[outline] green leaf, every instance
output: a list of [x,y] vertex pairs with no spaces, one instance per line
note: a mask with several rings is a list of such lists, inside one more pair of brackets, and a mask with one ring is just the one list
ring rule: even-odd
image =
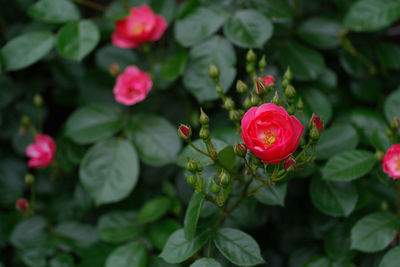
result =
[[140,222],[144,223],[148,223],[153,222],[157,220],[163,216],[169,209],[171,206],[171,200],[167,197],[158,197],[150,200],[145,203],[141,208],[139,214],[139,218]]
[[211,258],[202,258],[195,261],[195,262],[190,265],[190,267],[222,267],[220,263],[218,263],[215,259]]
[[104,46],[97,50],[95,55],[96,65],[104,71],[109,73],[111,64],[117,64],[123,71],[127,66],[132,65],[139,65],[140,61],[139,57],[133,50],[129,49],[120,48],[116,47],[111,44]]
[[277,20],[290,19],[294,16],[294,10],[287,1],[277,0],[249,0],[245,2],[245,3],[249,5],[251,8],[256,9],[263,13],[264,15],[273,20]]
[[221,228],[218,229],[214,238],[214,242],[219,251],[231,262],[238,265],[243,266],[252,266],[264,263],[265,262],[261,255],[259,247],[257,243],[252,237],[245,233],[239,230],[231,228]]
[[63,239],[70,245],[74,248],[85,248],[89,247],[98,241],[98,236],[97,232],[91,225],[78,223],[79,222],[70,221],[72,222],[63,222],[54,228],[53,233],[59,238]]
[[[178,156],[176,162],[177,160],[177,165],[183,168],[185,168],[187,163],[187,159],[189,158],[195,160],[199,160],[201,164],[205,166],[211,164],[210,158],[198,152],[189,145],[187,145]],[[224,142],[217,139],[211,139],[212,142],[217,151],[218,153],[228,145]],[[207,152],[206,147],[202,139],[198,139],[192,142],[192,143],[201,150]]]
[[360,138],[361,142],[369,145],[371,136],[373,131],[377,130],[381,131],[385,131],[386,125],[385,121],[382,114],[373,111],[373,110],[366,108],[357,108],[350,111],[350,119],[352,123],[358,131]]
[[80,180],[83,186],[88,193],[94,200],[97,205],[115,202],[127,197],[136,185],[139,173],[139,161],[136,152],[130,143],[122,140],[111,139],[99,143],[90,148],[83,158],[79,172]]
[[356,251],[350,250],[351,239],[350,241],[350,227],[346,224],[341,223],[335,226],[326,236],[324,242],[324,247],[327,254],[330,258],[337,260],[343,261],[352,259],[356,255]]
[[395,267],[400,266],[400,246],[396,246],[389,250],[383,257],[378,267]]
[[377,212],[368,215],[359,220],[353,227],[351,230],[351,248],[356,249],[360,251],[368,253],[381,251],[387,247],[395,237],[397,233],[400,229],[400,220],[395,214],[387,212]]
[[350,87],[351,91],[356,98],[360,101],[366,103],[374,104],[377,100],[381,98],[383,89],[380,80],[376,79],[370,79],[372,78],[368,79],[364,79],[360,81],[353,80],[350,84]]
[[234,152],[233,146],[229,146],[231,145],[227,146],[223,149],[217,154],[218,158],[223,165],[231,169],[234,167],[236,156]]
[[114,106],[101,104],[97,105],[83,106],[73,112],[66,122],[65,133],[67,137],[68,137],[78,144],[88,144],[111,136],[122,128],[124,123],[124,118],[120,109]]
[[384,110],[387,121],[390,122],[393,118],[394,117],[400,118],[400,112],[399,108],[400,104],[400,89],[398,89],[395,91],[390,93],[390,94],[386,99],[384,103]]
[[318,177],[314,177],[311,181],[310,186],[310,193],[313,204],[320,210],[325,213],[332,216],[347,216],[351,214],[355,208],[358,198],[358,194],[356,186],[352,183],[336,182],[326,181]]
[[204,203],[205,197],[206,196],[202,193],[197,193],[195,192],[192,196],[187,209],[186,212],[184,222],[184,231],[185,237],[188,241],[192,240],[196,233],[197,225],[200,214]]
[[371,171],[375,163],[375,156],[372,152],[361,150],[352,150],[337,154],[329,159],[322,171],[324,179],[328,180],[339,181],[350,181],[361,177]]
[[359,142],[359,138],[355,128],[348,124],[339,125],[335,125],[321,132],[320,140],[318,142],[316,148],[316,155],[317,159],[328,159],[334,155],[348,150],[352,150],[356,148]]
[[159,116],[148,114],[136,114],[127,125],[126,132],[129,139],[132,140],[141,159],[148,164],[154,166],[160,166],[174,162],[178,153],[181,149],[181,142],[178,137],[176,128],[167,120]]
[[80,61],[81,60],[94,49],[100,40],[100,33],[98,27],[92,22],[88,20],[83,20],[78,22],[72,22],[65,25],[60,29],[57,35],[57,44],[58,50],[62,56],[66,58]]
[[15,247],[21,249],[29,249],[41,246],[46,242],[46,236],[45,232],[46,222],[45,218],[38,216],[34,216],[21,222],[15,227],[11,234],[10,239],[11,244]]
[[220,28],[227,18],[227,13],[222,10],[216,10],[209,8],[202,7],[198,7],[188,15],[181,19],[176,21],[174,28],[174,32],[175,38],[179,43],[185,47],[195,45],[209,37],[214,33]]
[[332,117],[333,111],[331,102],[325,94],[318,90],[314,89],[309,89],[305,90],[300,90],[299,94],[302,98],[304,104],[304,108],[303,112],[302,119],[303,124],[307,124],[311,118],[312,114],[314,113],[320,117],[324,122],[329,122]]
[[300,80],[314,80],[322,73],[325,68],[325,62],[323,56],[317,51],[307,47],[299,43],[292,41],[281,47],[280,54],[280,63],[283,69],[290,67],[294,77]]
[[101,216],[99,220],[98,219],[97,230],[101,240],[108,242],[116,243],[129,240],[139,235],[144,231],[145,227],[139,220],[138,214],[136,212],[128,211],[115,211],[113,212],[107,213]]
[[48,23],[65,23],[69,21],[76,20],[80,19],[80,13],[78,8],[71,1],[67,0],[41,0],[32,5],[28,10],[28,14],[33,18],[40,21]]
[[52,33],[43,31],[37,32],[31,32],[18,36],[7,42],[5,46],[1,49],[1,53],[3,57],[4,69],[7,71],[14,71],[22,69],[27,67],[35,63],[41,59],[48,54],[54,45],[54,38]]
[[358,32],[369,31],[375,31],[383,28],[389,25],[400,17],[400,2],[396,0],[362,0],[353,4],[350,9],[345,18],[344,22],[345,26],[353,30]]
[[[284,206],[285,199],[287,192],[287,183],[279,183],[275,185],[265,185],[260,188],[254,196],[258,201],[266,205],[277,205]],[[253,182],[254,186],[254,187],[260,184],[260,182]]]
[[74,259],[72,255],[62,253],[64,254],[57,254],[57,256],[52,258],[49,263],[49,267],[73,267],[74,265]]
[[304,267],[333,267],[332,263],[330,259],[324,256],[316,256],[318,257],[314,257],[307,261],[303,266]]
[[273,31],[273,26],[269,19],[268,19],[260,13],[254,10],[240,10],[230,17],[224,26],[224,33],[231,42],[240,47],[249,48],[260,48],[271,38]]
[[376,129],[375,128],[371,135],[371,143],[377,150],[386,151],[390,148],[391,144],[390,145],[390,141],[386,134],[383,131]]
[[386,42],[378,42],[375,50],[376,56],[380,64],[389,69],[399,70],[400,68],[400,46],[392,43]]
[[163,259],[168,263],[179,263],[184,261],[190,257],[195,253],[208,241],[210,233],[206,231],[196,236],[190,241],[186,240],[184,233],[184,229],[180,229],[173,233],[169,238],[160,256]]
[[167,24],[171,24],[169,23],[174,19],[176,11],[177,11],[176,2],[175,0],[165,0],[161,1],[157,0],[150,0],[150,5],[152,9],[156,14],[160,14],[166,20]]
[[128,244],[120,246],[115,249],[111,253],[108,257],[106,262],[105,267],[143,267],[147,266],[147,252],[145,247],[141,243],[133,242]]
[[299,28],[298,31],[298,36],[310,44],[322,49],[332,49],[338,47],[340,39],[339,36],[339,32],[343,27],[336,21],[328,18],[322,17],[315,17],[305,21]]
[[355,55],[350,54],[349,52],[343,51],[339,53],[339,60],[342,67],[350,76],[361,79],[368,75],[369,72],[368,65]]
[[150,225],[148,229],[148,237],[153,246],[157,249],[161,251],[164,247],[167,241],[171,234],[181,228],[181,226],[177,221],[170,219],[167,218],[159,221],[156,223]]
[[227,40],[219,36],[215,36],[210,39],[193,47],[190,51],[189,57],[183,77],[183,82],[185,87],[190,93],[194,95],[199,102],[214,100],[220,97],[215,90],[216,84],[209,76],[209,66],[211,63],[216,65],[220,71],[220,83],[225,93],[231,86],[236,74],[236,70],[234,66],[236,63],[236,55],[232,44]]

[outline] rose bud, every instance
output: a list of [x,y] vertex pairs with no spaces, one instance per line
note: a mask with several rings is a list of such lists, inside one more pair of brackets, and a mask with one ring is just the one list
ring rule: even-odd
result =
[[256,60],[256,55],[252,49],[251,49],[247,52],[246,56],[246,60],[249,62],[252,62]]
[[28,162],[28,167],[33,168],[43,168],[48,166],[53,160],[56,150],[56,146],[53,140],[50,136],[44,134],[40,134],[35,136],[35,143],[29,145],[26,149],[26,155],[31,158]]
[[256,94],[261,96],[262,95],[266,92],[266,86],[262,80],[260,79],[258,79],[255,85],[254,89]]
[[399,127],[399,119],[397,117],[393,117],[393,118],[390,123],[390,127],[395,130],[397,130]]
[[230,181],[230,176],[228,172],[223,169],[220,174],[219,179],[221,186],[225,188],[227,187]]
[[151,89],[153,84],[148,74],[135,66],[127,66],[123,73],[118,76],[116,83],[113,89],[115,100],[119,103],[129,106],[133,105],[144,100]]
[[191,137],[192,132],[190,127],[186,125],[182,124],[178,127],[178,135],[181,139],[185,140],[189,140]]
[[247,84],[240,80],[238,80],[236,84],[236,88],[237,92],[238,92],[242,94],[246,93],[248,90],[248,88]]
[[247,149],[243,142],[237,142],[235,146],[234,147],[234,153],[240,157],[245,157],[246,155]]
[[382,163],[382,167],[384,172],[394,179],[399,179],[400,177],[400,144],[394,144],[396,145],[392,145],[383,158]]
[[189,160],[187,163],[186,167],[188,171],[193,172],[191,173],[195,173],[197,170],[197,163],[193,160]]
[[208,125],[210,121],[210,120],[208,116],[203,110],[204,109],[200,108],[200,116],[199,120],[202,125]]
[[34,184],[35,180],[35,179],[34,175],[33,175],[29,173],[27,174],[26,174],[24,178],[25,182],[27,185],[31,185]]
[[214,79],[218,78],[220,74],[219,71],[218,67],[216,65],[212,64],[210,64],[209,71],[209,76]]
[[312,128],[312,124],[314,124],[316,127],[318,131],[322,131],[323,127],[322,123],[319,117],[319,116],[313,114],[313,115],[309,123],[310,130]]
[[242,131],[242,137],[247,148],[264,163],[275,164],[281,162],[290,156],[296,150],[304,128],[297,118],[288,114],[284,108],[271,103],[261,105],[260,107],[253,107],[247,111],[241,121]]
[[290,99],[293,99],[296,95],[296,91],[292,85],[288,85],[284,91],[285,96]]
[[121,69],[119,65],[115,63],[111,63],[113,64],[110,64],[109,68],[109,72],[111,76],[115,77],[121,73]]
[[296,161],[291,157],[287,158],[284,162],[284,167],[286,171],[290,171],[293,170],[296,165]]
[[269,75],[268,75],[266,76],[262,79],[262,82],[268,87],[274,84],[275,80],[273,76]]
[[130,10],[130,14],[127,17],[117,21],[115,25],[115,31],[112,35],[112,42],[115,46],[123,48],[136,48],[140,46],[145,43],[155,41],[160,39],[167,27],[167,23],[163,17],[159,15],[156,15],[148,5],[143,5],[139,7],[135,7]]
[[24,198],[21,198],[16,201],[16,208],[18,211],[25,212],[28,208],[29,204],[28,200]]

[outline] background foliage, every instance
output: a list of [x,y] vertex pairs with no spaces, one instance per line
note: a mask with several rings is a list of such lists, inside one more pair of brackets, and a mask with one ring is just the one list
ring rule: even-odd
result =
[[[399,192],[395,191],[394,182],[383,173],[374,156],[375,150],[386,151],[391,144],[384,132],[394,116],[400,117],[400,94],[399,83],[400,57],[399,34],[400,2],[396,0],[327,0],[323,1],[243,0],[208,1],[140,0],[91,1],[81,0],[16,0],[1,4],[0,101],[0,266],[199,266],[230,266],[231,262],[245,267],[267,262],[271,266],[400,266],[399,246],[394,239],[400,228]],[[233,89],[236,78],[247,81],[244,60],[248,48],[253,48],[258,55],[266,54],[268,66],[265,73],[279,77],[289,65],[294,77],[294,84],[305,105],[303,124],[307,124],[313,111],[323,119],[326,127],[316,150],[316,162],[299,169],[292,178],[272,187],[264,187],[260,193],[242,203],[213,237],[214,244],[210,253],[214,259],[198,258],[205,253],[196,253],[210,238],[208,232],[188,228],[184,219],[187,206],[204,223],[219,211],[195,195],[183,176],[187,156],[197,157],[205,165],[208,161],[182,145],[176,134],[176,126],[181,122],[190,122],[196,133],[200,104],[211,117],[211,127],[215,145],[219,151],[240,139],[220,105],[213,80],[207,75],[210,62],[219,66],[221,87],[239,100]],[[160,41],[135,50],[116,48],[109,43],[115,20],[126,15],[130,7],[147,3],[168,22],[169,28]],[[56,160],[52,167],[34,172],[36,198],[35,215],[28,218],[14,209],[15,200],[31,193],[23,181],[27,172],[25,149],[33,140],[33,134],[20,125],[22,116],[28,116],[33,125],[56,138],[57,146]],[[116,104],[112,92],[115,78],[109,73],[111,63],[122,68],[133,64],[151,73],[154,87],[145,101],[129,108]],[[35,94],[43,95],[44,107],[38,108],[31,102]]]

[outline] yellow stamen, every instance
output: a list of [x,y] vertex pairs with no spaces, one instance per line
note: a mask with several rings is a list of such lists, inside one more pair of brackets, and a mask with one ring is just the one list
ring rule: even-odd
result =
[[269,130],[266,131],[266,135],[264,139],[265,140],[263,140],[266,146],[266,148],[272,145],[276,142],[277,138],[277,135],[273,132],[272,132]]
[[396,158],[395,162],[396,166],[396,170],[399,171],[400,171],[400,157]]
[[144,24],[140,24],[136,26],[132,29],[131,33],[134,35],[140,34],[145,28],[147,26]]

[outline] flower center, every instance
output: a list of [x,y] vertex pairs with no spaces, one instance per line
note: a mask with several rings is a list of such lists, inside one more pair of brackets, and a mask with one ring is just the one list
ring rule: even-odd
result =
[[269,130],[268,129],[265,133],[265,136],[263,140],[266,147],[267,148],[275,143],[278,137],[275,133]]
[[142,33],[142,32],[146,27],[146,25],[142,23],[142,24],[137,25],[134,27],[133,28],[131,32],[133,35],[137,35],[141,33]]
[[396,170],[399,171],[400,171],[400,157],[397,157],[395,160]]

